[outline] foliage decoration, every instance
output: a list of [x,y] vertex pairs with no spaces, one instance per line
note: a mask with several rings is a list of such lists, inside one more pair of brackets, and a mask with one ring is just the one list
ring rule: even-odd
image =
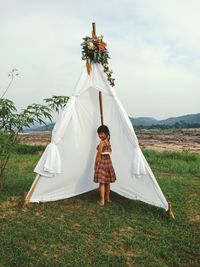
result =
[[106,47],[107,47],[107,45],[103,40],[103,35],[99,35],[101,36],[95,36],[91,37],[87,36],[83,38],[84,42],[81,43],[82,49],[82,59],[84,60],[88,60],[91,62],[98,63],[102,64],[102,65],[107,76],[107,78],[111,86],[112,86],[116,85],[114,83],[115,79],[113,78],[112,77],[112,70],[110,70],[108,65],[109,53]]

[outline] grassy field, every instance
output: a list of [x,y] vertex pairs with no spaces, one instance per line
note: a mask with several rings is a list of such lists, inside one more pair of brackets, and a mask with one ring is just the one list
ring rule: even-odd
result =
[[18,204],[24,192],[29,190],[35,176],[33,169],[40,156],[36,154],[20,154],[12,156],[6,175],[6,187],[0,194],[0,266],[5,267],[22,266],[32,266],[37,267],[50,266],[96,266],[100,267],[109,266],[143,266],[147,267],[154,266],[200,266],[200,155],[183,152],[159,152],[144,150],[145,157],[149,163],[166,198],[173,203],[173,210],[176,220],[172,220],[167,217],[164,210],[138,201],[130,200],[111,192],[112,203],[100,208],[96,202],[99,196],[98,189],[75,197],[60,201],[36,204],[29,204],[29,208],[19,208]]

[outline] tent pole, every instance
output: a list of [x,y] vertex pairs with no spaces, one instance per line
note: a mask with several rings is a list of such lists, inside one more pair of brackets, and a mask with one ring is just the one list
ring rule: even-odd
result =
[[96,25],[94,21],[92,24],[92,38],[95,38],[96,36]]
[[[100,90],[99,93],[99,103],[100,111],[101,125],[103,125],[103,109],[102,98],[102,94]],[[88,74],[89,75],[90,75],[91,69],[91,62],[88,58],[86,61],[86,66]],[[95,38],[96,36],[96,25],[94,21],[92,24],[92,38]]]
[[102,95],[100,90],[99,92],[99,100],[100,110],[101,124],[102,126],[103,124],[103,110],[102,99]]
[[[86,64],[88,75],[90,75],[91,69],[91,60],[87,59],[86,62]],[[96,36],[96,25],[94,21],[92,24],[92,38],[95,38]]]
[[168,216],[174,219],[175,219],[175,217],[172,210],[172,203],[170,202],[168,202],[168,210],[166,212]]
[[89,75],[90,75],[91,69],[91,63],[88,58],[86,61],[86,66],[88,74]]
[[[102,98],[102,94],[100,90],[99,93],[99,103],[100,111],[101,125],[103,125],[103,109]],[[95,38],[96,36],[96,25],[94,21],[92,24],[92,37]]]
[[32,189],[26,197],[24,202],[23,207],[25,207],[29,202],[33,193],[38,182],[41,176],[41,175],[38,174],[38,176],[32,188]]

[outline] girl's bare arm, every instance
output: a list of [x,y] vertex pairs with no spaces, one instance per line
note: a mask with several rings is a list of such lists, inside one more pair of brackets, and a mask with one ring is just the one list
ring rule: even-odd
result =
[[97,163],[101,158],[101,153],[103,149],[104,143],[101,141],[98,147],[98,150],[96,156],[95,163],[95,167]]

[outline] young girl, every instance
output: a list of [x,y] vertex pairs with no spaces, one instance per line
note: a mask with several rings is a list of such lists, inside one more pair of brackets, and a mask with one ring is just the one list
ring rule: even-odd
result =
[[109,204],[111,202],[110,197],[110,183],[115,182],[116,178],[115,172],[112,163],[110,156],[110,155],[112,151],[110,143],[110,133],[108,127],[105,125],[101,125],[97,130],[98,135],[101,140],[98,146],[97,147],[97,152],[95,161],[94,172],[94,182],[99,183],[100,199],[100,201],[96,201],[101,205],[99,206],[104,206],[105,199]]

